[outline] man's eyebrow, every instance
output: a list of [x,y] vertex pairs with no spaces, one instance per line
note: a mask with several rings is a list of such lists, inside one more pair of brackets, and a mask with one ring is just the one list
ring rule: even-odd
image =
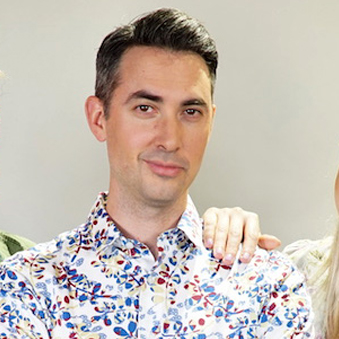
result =
[[140,90],[130,94],[127,99],[126,102],[127,103],[132,100],[137,99],[146,99],[151,101],[163,103],[163,98],[157,95],[155,95],[147,91],[143,90]]
[[207,103],[202,99],[188,99],[190,100],[185,100],[182,105],[185,106],[197,105],[198,106],[207,106]]

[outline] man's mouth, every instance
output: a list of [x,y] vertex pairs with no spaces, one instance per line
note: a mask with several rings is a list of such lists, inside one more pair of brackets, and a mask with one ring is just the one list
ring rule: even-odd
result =
[[175,163],[169,162],[154,161],[148,160],[144,160],[147,165],[148,165],[152,172],[160,176],[172,178],[177,176],[184,170],[183,166],[180,165]]

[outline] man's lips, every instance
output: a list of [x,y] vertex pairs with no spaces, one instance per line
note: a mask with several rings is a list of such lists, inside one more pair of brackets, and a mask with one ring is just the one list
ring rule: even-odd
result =
[[166,162],[154,161],[148,160],[144,160],[147,165],[148,165],[152,172],[160,176],[169,177],[173,177],[177,176],[180,172],[184,170],[184,167],[179,164]]

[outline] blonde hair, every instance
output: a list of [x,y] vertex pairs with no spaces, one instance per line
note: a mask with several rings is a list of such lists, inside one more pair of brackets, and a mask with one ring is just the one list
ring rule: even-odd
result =
[[[327,261],[324,266],[324,270],[318,273],[328,273],[327,278],[323,286],[319,287],[319,291],[325,295],[325,314],[325,331],[327,339],[339,339],[339,224],[338,224],[333,241],[331,251]],[[316,307],[319,305],[313,305]]]

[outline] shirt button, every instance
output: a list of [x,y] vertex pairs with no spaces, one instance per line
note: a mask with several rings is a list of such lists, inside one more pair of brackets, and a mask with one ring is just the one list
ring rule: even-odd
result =
[[147,278],[147,284],[151,286],[154,286],[156,282],[157,276],[156,274],[151,274],[153,275],[149,275]]
[[129,241],[128,243],[127,241],[126,247],[127,249],[131,249],[135,247],[134,246],[133,243]]

